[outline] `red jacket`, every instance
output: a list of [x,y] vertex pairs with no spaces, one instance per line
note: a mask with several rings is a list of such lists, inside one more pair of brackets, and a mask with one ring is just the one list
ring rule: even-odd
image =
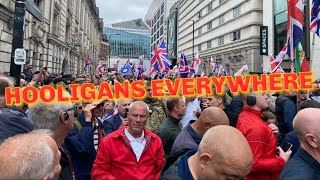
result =
[[254,162],[250,173],[247,175],[246,180],[276,180],[285,164],[285,160],[277,155],[276,146],[277,140],[271,129],[260,117],[262,112],[251,109],[252,108],[244,107],[242,112],[239,114],[238,121],[236,127],[238,129],[243,133],[247,140],[252,150],[254,158]]
[[145,138],[147,139],[146,145],[144,149],[138,163],[135,154],[132,149],[129,141],[124,132],[125,126],[121,126],[118,130],[110,134],[103,139],[99,147],[97,155],[93,167],[91,174],[93,180],[98,179],[96,180],[104,179],[102,180],[111,179],[131,179],[129,180],[139,179],[143,180],[146,179],[150,180],[154,179],[158,179],[161,171],[165,162],[164,156],[164,152],[161,139],[155,134],[148,130],[144,129]]

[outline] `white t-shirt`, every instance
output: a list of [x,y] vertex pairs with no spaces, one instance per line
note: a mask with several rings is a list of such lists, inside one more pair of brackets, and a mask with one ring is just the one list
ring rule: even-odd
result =
[[132,136],[128,131],[126,127],[125,130],[125,134],[130,142],[130,144],[136,156],[137,162],[138,162],[145,147],[146,143],[146,138],[144,136],[144,130],[142,133],[141,137],[137,138],[137,139]]
[[189,103],[187,105],[186,111],[184,116],[182,117],[181,121],[180,121],[183,127],[183,128],[188,125],[189,121],[193,120],[197,120],[197,116],[193,114],[193,111],[201,111],[200,104],[200,102],[197,97],[194,101],[189,101]]

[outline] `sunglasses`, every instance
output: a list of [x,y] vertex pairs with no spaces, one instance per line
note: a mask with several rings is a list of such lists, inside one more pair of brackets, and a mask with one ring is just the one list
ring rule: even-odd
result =
[[76,111],[77,109],[77,105],[74,105],[74,106],[66,110],[67,112],[70,111]]
[[82,106],[78,107],[77,107],[80,111],[82,108]]
[[301,92],[299,93],[301,94],[306,94],[308,92],[303,91]]

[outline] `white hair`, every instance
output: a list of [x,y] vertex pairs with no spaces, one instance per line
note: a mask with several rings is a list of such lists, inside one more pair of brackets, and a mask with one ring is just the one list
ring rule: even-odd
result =
[[138,104],[140,105],[143,104],[145,105],[147,112],[147,116],[149,116],[150,109],[149,108],[149,107],[145,102],[141,101],[135,101],[130,104],[128,112],[132,112],[131,111],[133,107],[134,106]]
[[[54,175],[53,170],[53,164],[55,156],[53,149],[49,146],[48,141],[48,137],[52,138],[52,132],[49,130],[41,130],[37,130],[27,134],[15,136],[6,140],[2,145],[6,144],[6,149],[9,154],[7,158],[2,158],[5,167],[5,163],[15,163],[14,166],[10,166],[11,168],[6,171],[0,174],[4,174],[4,178],[9,179],[42,179],[45,177],[52,179]],[[35,138],[36,136],[36,140],[30,138]]]
[[[34,123],[34,128],[37,129],[49,129],[53,131],[59,128],[61,124],[60,117],[61,113],[72,107],[72,104],[63,102],[53,101],[55,102],[49,103],[51,104],[46,104],[42,102],[39,102],[33,105],[29,106],[30,116]],[[64,96],[68,95],[68,94],[66,91]]]

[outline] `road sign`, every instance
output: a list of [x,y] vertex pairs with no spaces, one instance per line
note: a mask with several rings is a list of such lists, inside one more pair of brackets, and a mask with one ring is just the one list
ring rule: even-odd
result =
[[23,49],[17,49],[15,50],[14,59],[14,63],[17,65],[22,65],[26,64],[26,51]]

